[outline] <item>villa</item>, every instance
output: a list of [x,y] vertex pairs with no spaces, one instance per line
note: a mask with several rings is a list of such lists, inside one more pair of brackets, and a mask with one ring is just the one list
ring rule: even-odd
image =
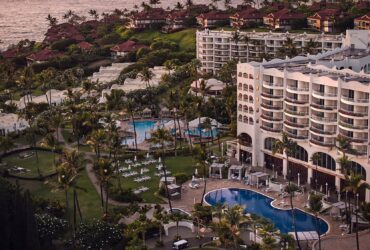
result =
[[81,49],[81,50],[86,52],[91,50],[92,49],[94,45],[91,44],[91,43],[84,41],[81,42],[75,45],[77,46],[77,47]]
[[28,122],[24,119],[19,117],[17,114],[9,113],[1,113],[0,111],[0,135],[3,136],[8,134],[8,133],[21,131],[29,127],[29,126]]
[[191,87],[189,91],[189,93],[193,94],[194,95],[199,95],[199,93],[201,90],[201,85],[202,81],[204,81],[206,89],[206,93],[207,97],[209,96],[216,97],[221,95],[225,87],[226,89],[226,83],[223,82],[219,80],[212,78],[206,80],[201,78],[196,81],[194,81],[191,83]]
[[[316,46],[313,50],[316,52],[320,52],[329,51],[341,47],[344,36],[340,35],[312,34],[300,33],[290,33],[254,32],[239,32],[241,38],[237,44],[232,40],[233,32],[221,30],[222,31],[204,29],[206,30],[196,32],[197,50],[197,57],[201,63],[201,70],[204,72],[217,73],[222,66],[232,59],[237,59],[242,62],[260,61],[267,55],[271,57],[275,57],[287,38],[291,38],[294,42],[297,48],[303,48],[306,44],[312,40]],[[249,37],[248,45],[243,37]]]
[[344,17],[344,15],[341,11],[340,9],[325,9],[317,12],[311,16],[307,17],[307,21],[309,26],[320,31],[328,33],[334,32],[336,31],[335,26],[335,22],[339,19]]
[[300,13],[297,13],[287,8],[285,8],[278,11],[270,13],[264,16],[263,17],[263,21],[265,25],[269,28],[274,30],[277,29],[285,30],[289,30],[294,28],[294,23],[305,19],[305,15]]
[[[289,177],[295,180],[300,179],[301,184],[307,184],[314,188],[322,190],[326,188],[327,195],[344,195],[339,193],[346,184],[337,159],[345,153],[336,148],[336,138],[339,136],[350,141],[353,151],[344,152],[349,156],[351,169],[361,175],[366,182],[370,184],[369,117],[370,73],[369,35],[369,31],[347,30],[346,37],[343,41],[343,47],[316,55],[300,56],[286,60],[276,59],[259,63],[255,62],[238,64],[237,119],[237,127],[238,139],[236,157],[243,162],[251,162],[253,166],[262,166],[285,178]],[[297,142],[298,148],[296,154],[290,157],[288,162],[285,154],[272,154],[272,146],[275,140],[280,137],[283,130],[290,138]],[[359,199],[370,201],[370,191],[360,192]],[[310,161],[313,155],[317,155],[319,160],[315,162]]]
[[51,44],[54,42],[65,39],[70,39],[79,42],[84,40],[84,37],[73,24],[67,23],[62,23],[54,26],[50,28],[49,29],[45,35],[44,43]]
[[139,44],[137,42],[130,40],[127,41],[122,43],[114,46],[110,49],[112,54],[113,58],[122,57],[130,53],[130,52],[134,52],[140,49],[141,48],[147,47],[147,46]]
[[90,79],[93,82],[97,82],[103,84],[103,83],[107,83],[112,81],[117,80],[122,70],[132,64],[133,63],[113,63],[112,65],[108,66],[104,66],[100,67],[98,72],[94,72]]
[[258,24],[263,22],[263,14],[255,8],[250,7],[241,10],[230,16],[230,23],[231,27],[242,28],[249,28],[247,27],[258,25]]
[[166,18],[166,25],[162,27],[162,31],[166,33],[168,33],[180,30],[187,27],[187,22],[189,22],[193,16],[191,16],[189,11],[187,10],[177,10],[169,13]]
[[51,89],[44,94],[39,96],[33,96],[30,98],[25,97],[27,96],[23,96],[16,104],[19,110],[20,109],[24,109],[25,107],[25,103],[31,102],[37,104],[45,103],[46,104],[50,103],[55,106],[62,104],[68,97],[67,94],[67,90],[59,91],[60,90]]
[[164,9],[160,8],[153,8],[147,11],[142,11],[133,15],[129,18],[128,28],[135,29],[144,29],[152,27],[155,25],[163,25],[166,23],[166,19],[167,13]]
[[201,27],[205,28],[209,28],[214,27],[220,25],[228,25],[230,21],[229,18],[229,14],[225,12],[215,11],[210,11],[212,12],[204,13],[203,13],[196,17],[197,21],[197,22]]
[[30,65],[33,63],[42,63],[57,57],[63,56],[63,53],[56,51],[51,50],[47,48],[32,54],[26,57],[29,66]]
[[354,19],[354,28],[360,30],[370,30],[370,16],[369,14],[365,14],[364,16],[358,17]]

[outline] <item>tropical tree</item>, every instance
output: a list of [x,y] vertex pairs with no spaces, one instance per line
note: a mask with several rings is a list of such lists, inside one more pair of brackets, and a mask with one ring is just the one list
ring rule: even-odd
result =
[[246,47],[247,57],[246,62],[249,62],[249,47],[250,39],[248,35],[246,34],[241,37],[242,43],[243,41],[246,45]]
[[97,14],[97,10],[93,9],[91,9],[89,10],[89,14],[93,19],[97,20],[99,17],[98,12]]
[[364,202],[361,206],[360,211],[361,209],[362,217],[369,223],[368,228],[369,226],[369,232],[370,230],[370,202]]
[[132,98],[128,98],[124,106],[127,112],[130,116],[133,127],[134,136],[135,148],[136,152],[138,150],[137,139],[136,124],[134,114],[135,109],[137,106],[133,99]]
[[146,83],[146,88],[150,88],[150,82],[154,76],[154,74],[148,67],[144,67],[139,73],[139,76],[141,80],[142,81]]
[[50,28],[51,27],[55,27],[53,26],[57,25],[58,21],[57,18],[51,16],[51,14],[47,14],[49,15],[46,17],[46,19],[49,23]]
[[[188,65],[190,73],[193,79],[195,79],[196,85],[196,89],[198,89],[198,74],[199,76],[198,69],[200,68],[201,64],[200,60],[196,59],[193,59]],[[196,95],[197,97],[197,92]]]
[[101,150],[103,146],[106,142],[106,133],[104,129],[97,129],[99,130],[94,130],[90,135],[86,143],[86,144],[91,146],[96,155],[97,159],[100,159],[101,155]]
[[[316,169],[316,173],[317,173],[318,169],[318,165],[319,163],[322,159],[321,154],[317,153],[316,153],[312,155],[310,159],[311,160],[313,164],[315,164]],[[317,189],[318,189],[317,176],[316,174],[315,178],[315,194]]]
[[165,188],[169,206],[170,210],[170,213],[172,213],[172,204],[168,189],[167,183],[167,174],[165,162],[165,154],[166,144],[172,140],[170,132],[162,128],[158,128],[156,131],[151,134],[151,136],[150,141],[155,144],[159,144],[161,149],[162,161],[163,166],[162,169],[164,175],[165,181]]
[[163,244],[162,234],[162,230],[163,224],[168,223],[168,215],[166,211],[161,205],[157,204],[154,207],[153,217],[154,217],[157,222],[159,226],[159,237],[160,237],[159,241]]
[[319,228],[319,220],[318,215],[321,210],[323,206],[322,200],[322,196],[318,194],[311,193],[309,197],[309,207],[310,211],[314,213],[316,221],[316,231],[318,235],[319,249],[320,250],[321,250],[321,240]]
[[103,189],[104,187],[105,195],[105,216],[107,216],[108,212],[109,196],[109,192],[110,182],[113,177],[114,171],[111,161],[108,159],[102,158],[97,161],[97,166],[98,178],[100,185],[100,190],[102,205],[103,210],[104,208],[104,200]]
[[287,56],[290,58],[292,58],[298,55],[299,54],[295,44],[294,43],[293,38],[292,40],[289,36],[283,43],[283,45],[278,51],[278,56],[282,58],[286,56]]
[[203,187],[203,191],[200,204],[203,205],[204,199],[205,193],[206,195],[207,181],[207,169],[208,165],[207,158],[207,153],[204,147],[199,147],[195,148],[197,149],[196,157],[195,157],[197,162],[196,165],[198,167],[201,169],[202,169],[203,175],[204,186]]
[[228,224],[233,237],[234,247],[234,249],[239,249],[238,240],[240,236],[240,224],[245,220],[244,215],[244,211],[243,207],[236,205],[226,210],[224,214],[224,218],[225,220]]
[[186,0],[186,3],[185,4],[188,8],[194,5],[193,1],[191,0]]
[[235,45],[236,50],[236,54],[237,62],[239,62],[239,47],[238,45],[242,37],[241,36],[239,30],[235,30],[232,34],[232,39]]
[[52,149],[53,155],[54,160],[53,158],[54,166],[56,163],[56,149],[59,144],[59,143],[54,136],[53,133],[48,133],[43,139],[41,142],[41,146],[46,147],[50,147]]
[[184,8],[183,4],[181,2],[177,2],[175,5],[175,9],[180,10]]
[[189,219],[189,216],[187,214],[178,212],[174,212],[169,215],[169,219],[175,222],[176,224],[176,234],[175,238],[180,239],[181,235],[180,237],[179,230],[179,222],[186,219]]
[[0,136],[0,149],[1,153],[0,158],[0,164],[2,161],[3,155],[5,154],[15,146],[15,145],[12,139],[9,135],[5,135],[7,136]]

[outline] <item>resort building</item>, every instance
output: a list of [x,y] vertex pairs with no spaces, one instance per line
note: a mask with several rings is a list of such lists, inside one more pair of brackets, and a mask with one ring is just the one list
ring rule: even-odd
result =
[[102,84],[117,80],[122,70],[132,64],[133,63],[113,63],[112,65],[108,66],[104,66],[100,67],[98,72],[94,72],[92,76],[90,78],[91,82],[96,82]]
[[305,19],[305,15],[301,13],[297,13],[288,8],[284,8],[275,12],[267,14],[268,15],[263,16],[263,23],[269,28],[274,30],[276,29],[285,30],[289,30],[293,28],[294,28],[294,24]]
[[[62,104],[68,97],[67,92],[69,91],[65,90],[60,91],[55,89],[51,89],[44,94],[42,95],[29,97],[23,96],[18,102],[14,102],[20,110],[25,108],[25,104],[27,104],[30,102],[37,104],[43,104],[41,103],[50,104],[56,106]],[[9,102],[11,101],[7,101],[7,103]]]
[[[233,31],[214,31],[206,29],[205,30],[196,32],[197,46],[197,57],[201,62],[201,70],[204,72],[215,73],[225,64],[232,59],[237,59],[242,62],[260,61],[264,58],[268,57],[275,58],[279,50],[283,45],[287,38],[291,38],[298,49],[305,47],[311,40],[317,46],[313,49],[315,53],[333,50],[333,49],[341,47],[344,36],[340,35],[310,34],[303,33],[299,34],[295,33],[251,32],[239,32],[240,36],[240,40],[236,42],[232,39],[233,35]],[[245,37],[249,38],[247,44]]]
[[133,29],[144,29],[153,27],[157,25],[164,25],[166,22],[166,17],[168,12],[161,8],[151,8],[150,10],[138,12],[139,13],[133,14],[130,18],[129,16],[129,21],[127,27]]
[[122,57],[130,53],[131,52],[135,52],[141,48],[148,47],[131,40],[129,40],[127,41],[122,43],[114,46],[110,49],[113,58]]
[[46,48],[41,50],[26,57],[26,58],[28,65],[31,65],[33,63],[42,63],[57,57],[63,56],[63,53]]
[[370,15],[367,14],[360,17],[354,19],[354,27],[355,29],[364,30],[370,30]]
[[248,28],[252,26],[254,27],[263,22],[263,14],[256,9],[251,7],[248,8],[244,9],[243,9],[230,16],[230,24],[232,27],[241,28]]
[[203,79],[201,78],[196,81],[191,82],[191,87],[189,91],[189,93],[193,94],[194,95],[201,95],[199,94],[202,90],[203,85],[206,92],[206,97],[216,97],[221,95],[225,87],[226,89],[226,83],[223,82],[219,80],[213,78],[207,79]]
[[0,135],[3,136],[8,134],[9,133],[14,132],[18,132],[23,130],[29,127],[29,126],[28,122],[24,119],[19,117],[17,114],[9,113],[1,113],[0,111]]
[[179,10],[173,11],[167,15],[166,20],[166,25],[162,27],[162,31],[166,33],[168,33],[180,30],[186,27],[187,25],[190,21],[193,16],[191,16],[189,10],[185,9],[187,10]]
[[336,31],[335,27],[335,23],[339,18],[343,18],[344,16],[340,9],[325,9],[317,12],[311,16],[307,17],[307,22],[309,27],[316,29],[323,32],[329,33],[334,32]]
[[197,21],[197,22],[200,26],[204,28],[208,28],[225,25],[229,25],[230,20],[229,19],[229,14],[225,12],[217,11],[210,11],[212,12],[204,13],[203,13],[196,17]]
[[[250,163],[254,166],[262,166],[273,171],[277,175],[296,181],[300,180],[301,185],[308,184],[312,187],[321,190],[325,190],[328,195],[338,195],[345,185],[345,180],[337,160],[345,153],[349,156],[351,169],[361,175],[364,181],[370,183],[369,113],[370,101],[370,77],[369,73],[370,60],[368,31],[348,30],[346,38],[343,42],[343,47],[316,55],[300,56],[290,59],[275,59],[271,61],[243,63],[238,64],[237,71],[237,120],[238,141],[237,145],[236,156],[240,161]],[[277,138],[281,138],[283,131],[298,144],[297,152],[289,157],[289,163],[285,154],[272,154],[272,145]],[[351,141],[351,150],[344,152],[337,148],[336,140],[339,136]],[[370,200],[370,191],[360,193],[360,200]],[[314,154],[318,158],[312,161]]]

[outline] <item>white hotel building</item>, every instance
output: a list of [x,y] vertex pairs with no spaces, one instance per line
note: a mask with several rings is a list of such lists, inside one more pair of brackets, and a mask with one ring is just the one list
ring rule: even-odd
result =
[[[302,48],[311,40],[316,43],[317,46],[314,52],[323,52],[332,50],[336,48],[341,47],[344,36],[340,35],[313,34],[284,33],[260,32],[240,32],[241,39],[236,43],[232,40],[233,31],[213,31],[207,29],[196,32],[197,46],[197,57],[201,62],[201,70],[204,72],[215,73],[226,63],[232,59],[239,57],[240,62],[260,61],[266,54],[273,59],[288,37],[294,41],[297,49]],[[242,37],[248,37],[249,39],[248,45]]]
[[[253,166],[265,166],[281,176],[288,177],[296,181],[300,178],[300,184],[310,184],[325,191],[327,186],[330,193],[334,194],[342,189],[345,184],[344,177],[339,170],[339,165],[336,160],[344,154],[336,148],[336,139],[338,135],[342,136],[348,139],[356,153],[346,152],[350,159],[353,170],[362,175],[364,180],[370,184],[369,112],[370,74],[364,73],[369,71],[370,64],[369,35],[368,31],[352,31],[347,31],[347,36],[343,43],[343,47],[317,55],[301,56],[286,60],[277,59],[267,62],[254,62],[238,64],[237,91],[237,124],[238,140],[236,156],[241,161],[251,161]],[[281,138],[282,131],[286,132],[290,138],[298,143],[298,151],[294,157],[289,157],[289,164],[284,154],[272,154],[272,144],[275,138]],[[370,192],[360,194],[360,199],[370,201]],[[317,164],[312,162],[311,156],[318,153],[320,159]]]

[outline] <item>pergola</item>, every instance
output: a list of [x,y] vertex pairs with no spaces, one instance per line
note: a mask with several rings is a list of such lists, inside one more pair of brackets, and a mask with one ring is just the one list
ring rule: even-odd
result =
[[169,109],[167,107],[163,107],[160,112],[161,117],[171,117],[171,113]]
[[248,176],[249,180],[249,184],[252,185],[257,185],[258,188],[260,181],[261,180],[265,181],[269,181],[269,174],[262,172],[253,172],[255,173],[250,173]]
[[242,180],[244,170],[244,166],[240,165],[231,165],[231,166],[228,171],[228,179],[238,180]]
[[145,118],[150,118],[152,114],[152,113],[151,109],[147,108],[145,108],[142,112],[142,116]]
[[217,178],[221,179],[223,178],[222,173],[223,168],[225,168],[225,165],[221,163],[212,163],[209,168],[209,176],[212,178]]
[[168,176],[167,178],[167,182],[166,183],[166,179],[165,177],[161,177],[159,185],[160,188],[163,184],[167,183],[167,185],[174,184],[176,184],[176,178],[172,176]]

